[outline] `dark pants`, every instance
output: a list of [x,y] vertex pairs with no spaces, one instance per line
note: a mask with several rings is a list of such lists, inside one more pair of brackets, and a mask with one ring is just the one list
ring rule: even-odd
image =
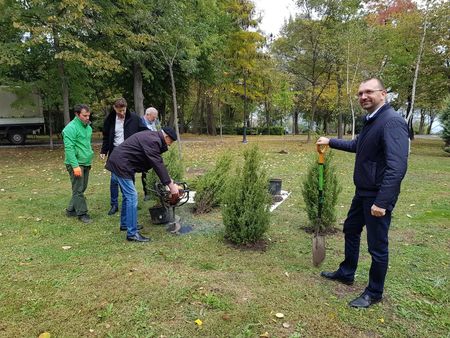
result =
[[372,258],[372,261],[369,273],[369,282],[365,292],[374,298],[381,298],[383,293],[385,278],[388,266],[388,232],[391,220],[391,211],[386,211],[386,216],[380,217],[375,217],[371,215],[371,210],[375,197],[362,197],[357,194],[353,198],[351,206],[344,224],[343,231],[345,235],[345,259],[340,265],[339,270],[341,275],[347,279],[353,279],[356,271],[359,257],[360,239],[364,225],[366,225],[367,235],[368,250]]
[[74,175],[72,166],[66,164],[66,168],[69,174],[72,186],[72,196],[67,209],[70,213],[71,212],[75,211],[78,217],[82,215],[87,214],[88,209],[87,208],[86,199],[84,193],[86,189],[88,184],[89,174],[91,166],[80,166],[82,173],[82,177],[75,177]]

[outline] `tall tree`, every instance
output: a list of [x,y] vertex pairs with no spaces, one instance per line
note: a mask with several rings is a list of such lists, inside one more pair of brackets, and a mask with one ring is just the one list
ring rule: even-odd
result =
[[89,44],[89,38],[94,32],[95,25],[93,19],[102,9],[92,0],[81,0],[76,2],[69,0],[63,0],[58,2],[48,1],[25,1],[21,2],[11,1],[5,10],[13,19],[13,26],[19,31],[23,38],[19,47],[24,51],[28,51],[42,44],[48,44],[49,56],[57,66],[59,81],[60,81],[64,120],[66,125],[69,121],[69,93],[70,79],[67,72],[68,64],[79,64],[98,74],[110,73],[120,68],[119,62],[107,51],[93,49]]

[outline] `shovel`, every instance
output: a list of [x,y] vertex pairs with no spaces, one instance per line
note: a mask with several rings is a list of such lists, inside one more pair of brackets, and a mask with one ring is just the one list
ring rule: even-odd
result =
[[319,154],[318,162],[319,168],[318,186],[319,190],[318,199],[318,220],[316,229],[313,238],[312,246],[313,264],[314,266],[318,266],[324,261],[325,257],[325,236],[318,233],[322,222],[322,212],[324,200],[323,195],[323,190],[324,178],[323,180],[324,173],[325,153],[327,146],[321,145],[317,145],[317,150]]

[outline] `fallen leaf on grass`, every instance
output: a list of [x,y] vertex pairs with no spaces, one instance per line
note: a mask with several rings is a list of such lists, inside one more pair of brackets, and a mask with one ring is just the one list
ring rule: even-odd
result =
[[259,336],[260,337],[262,338],[266,338],[270,337],[269,333],[267,332],[264,333]]
[[71,246],[62,246],[63,251],[64,250],[68,250],[71,249]]
[[379,318],[378,321],[383,324],[384,322],[384,318]]
[[284,318],[284,314],[282,313],[277,313],[274,315],[278,318]]
[[51,336],[52,335],[48,332],[44,332],[40,334],[39,337],[40,338],[50,338]]
[[199,327],[202,326],[203,322],[201,321],[203,320],[197,319],[194,321]]
[[281,325],[285,328],[289,328],[290,326],[290,324],[286,322]]
[[228,314],[224,314],[222,317],[222,319],[227,321],[231,319],[229,315]]
[[405,215],[409,218],[411,218],[413,217],[409,214],[407,214]]
[[289,273],[287,272],[284,273],[286,277],[289,277]]

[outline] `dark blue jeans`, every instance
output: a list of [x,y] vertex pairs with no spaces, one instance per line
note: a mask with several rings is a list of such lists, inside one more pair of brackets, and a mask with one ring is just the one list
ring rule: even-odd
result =
[[[110,205],[118,207],[118,203],[119,197],[118,199],[119,191],[119,185],[117,179],[117,175],[115,178],[111,173],[110,184]],[[133,176],[133,184],[135,183],[135,179]]]
[[112,173],[112,178],[118,182],[120,189],[122,193],[122,206],[120,218],[120,226],[125,225],[127,228],[127,236],[132,236],[136,234],[137,230],[137,215],[138,195],[134,183],[134,179],[129,179],[123,178]]
[[356,271],[359,257],[360,239],[364,225],[366,225],[368,249],[372,259],[369,275],[369,282],[365,292],[373,298],[381,298],[383,293],[385,279],[388,266],[388,232],[391,220],[391,211],[386,211],[386,216],[380,217],[375,217],[371,215],[371,210],[375,197],[362,197],[357,194],[353,198],[351,206],[344,224],[343,231],[345,235],[345,260],[340,264],[339,271],[341,276],[347,279],[353,279]]
[[113,174],[111,174],[110,185],[110,205],[118,207],[118,199],[119,189],[119,185],[116,178]]

